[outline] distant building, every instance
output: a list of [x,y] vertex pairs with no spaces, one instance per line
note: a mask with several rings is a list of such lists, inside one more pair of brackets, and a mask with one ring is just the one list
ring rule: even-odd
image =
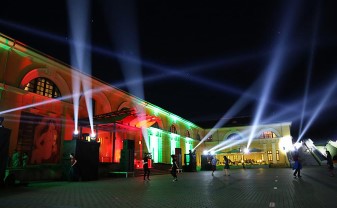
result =
[[[240,118],[234,118],[224,122],[224,124],[213,132],[212,138],[204,143],[204,148],[216,151],[217,157],[220,161],[223,161],[223,156],[227,156],[234,164],[239,164],[243,163],[250,164],[266,164],[285,167],[289,166],[289,160],[287,154],[286,154],[292,144],[292,139],[290,133],[291,122],[287,122],[263,124],[258,125],[254,128],[255,133],[252,137],[250,142],[249,142],[251,130],[253,131],[252,126],[248,125],[251,123],[251,118],[247,117],[242,117]],[[213,129],[206,129],[206,135]]]

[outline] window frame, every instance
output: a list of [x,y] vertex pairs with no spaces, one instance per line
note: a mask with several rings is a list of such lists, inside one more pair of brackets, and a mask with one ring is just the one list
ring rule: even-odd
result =
[[38,77],[33,79],[24,86],[24,90],[30,92],[46,97],[51,98],[57,99],[55,98],[61,97],[61,93],[59,89],[55,83],[49,79],[44,77]]

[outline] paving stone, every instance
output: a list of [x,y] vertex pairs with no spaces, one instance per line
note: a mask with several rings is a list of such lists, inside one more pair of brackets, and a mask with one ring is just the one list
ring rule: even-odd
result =
[[330,177],[326,167],[304,167],[301,179],[292,177],[293,170],[286,168],[246,169],[233,169],[230,176],[225,176],[224,172],[216,171],[213,177],[210,171],[190,172],[178,173],[178,181],[174,182],[169,174],[151,176],[151,181],[143,181],[143,176],[124,178],[106,178],[95,181],[69,182],[48,182],[30,183],[25,187],[17,187],[0,189],[0,208],[99,208],[122,207],[171,208],[175,207],[194,208],[240,207],[255,208],[271,207],[298,208],[322,207],[331,208],[337,208],[337,177]]

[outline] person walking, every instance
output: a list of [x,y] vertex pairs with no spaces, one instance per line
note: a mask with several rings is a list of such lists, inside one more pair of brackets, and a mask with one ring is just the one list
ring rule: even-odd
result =
[[15,168],[19,168],[20,164],[20,153],[16,150],[18,149],[15,149],[13,154],[12,157],[12,167]]
[[148,164],[148,160],[150,159],[148,155],[149,154],[145,154],[143,159],[143,163],[144,177],[144,181],[146,181],[146,179],[150,181],[149,174],[150,176],[150,170]]
[[297,177],[301,178],[302,177],[300,173],[300,172],[302,168],[302,164],[301,164],[298,150],[295,150],[294,154],[293,155],[294,164],[293,169],[295,170],[293,174],[295,178]]
[[224,166],[225,176],[230,176],[229,171],[229,167],[230,169],[229,164],[229,160],[226,155],[225,157],[224,155]]
[[214,176],[214,172],[216,169],[217,160],[215,156],[213,156],[211,161],[212,171],[212,176]]
[[334,173],[333,170],[334,169],[332,157],[329,151],[327,149],[326,153],[328,169],[330,174],[331,177],[332,175],[332,177],[336,175]]
[[173,176],[173,180],[174,182],[178,180],[177,177],[177,169],[179,168],[177,164],[176,156],[175,155],[171,155],[172,160],[171,175]]
[[73,181],[77,181],[78,179],[78,175],[77,164],[78,162],[74,154],[75,153],[70,153],[69,158],[70,156],[70,180]]
[[24,151],[22,158],[22,166],[24,169],[27,165],[28,160],[29,158],[28,159],[28,154],[25,152]]

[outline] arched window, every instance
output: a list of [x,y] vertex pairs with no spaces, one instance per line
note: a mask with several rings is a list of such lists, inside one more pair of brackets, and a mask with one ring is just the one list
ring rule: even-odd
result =
[[190,135],[190,133],[188,129],[186,132],[186,137],[191,138]]
[[271,131],[264,131],[266,132],[262,132],[260,136],[260,138],[276,138],[277,137],[275,133]]
[[268,161],[273,161],[273,158],[272,151],[267,151],[268,159]]
[[231,134],[227,137],[227,140],[241,140],[242,138],[239,134],[235,133]]
[[34,93],[51,98],[56,98],[61,97],[60,91],[59,90],[55,84],[50,80],[46,78],[43,77],[39,77],[32,80],[28,83],[26,85],[24,88],[25,91],[33,92]]
[[158,122],[156,122],[152,125],[150,126],[154,128],[160,129]]
[[170,128],[170,132],[173,133],[177,134],[177,131],[175,126],[173,124]]

